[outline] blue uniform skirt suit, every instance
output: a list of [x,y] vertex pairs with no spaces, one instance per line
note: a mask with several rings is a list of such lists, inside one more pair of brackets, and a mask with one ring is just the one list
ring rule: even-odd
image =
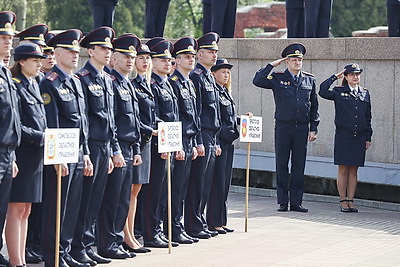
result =
[[16,161],[19,169],[19,173],[12,181],[12,186],[10,202],[37,203],[42,201],[43,164],[44,150],[43,151],[44,135],[44,131],[46,127],[46,119],[44,107],[39,88],[35,79],[32,79],[31,84],[24,75],[20,74],[13,78],[18,90],[22,132],[22,138],[20,146],[16,148]]
[[371,140],[372,133],[371,120],[371,110],[370,95],[368,91],[360,86],[358,86],[359,93],[353,93],[348,85],[342,86],[336,86],[331,90],[329,89],[333,82],[337,79],[335,75],[333,75],[321,84],[319,94],[322,98],[334,101],[335,107],[335,127],[336,125],[334,148],[334,164],[339,165],[364,167],[366,148],[366,142]]

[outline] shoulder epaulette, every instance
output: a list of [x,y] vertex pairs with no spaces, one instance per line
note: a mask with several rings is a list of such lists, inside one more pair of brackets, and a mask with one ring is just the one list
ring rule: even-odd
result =
[[345,86],[339,85],[335,86],[335,87],[339,88],[343,88]]
[[21,80],[18,79],[14,77],[12,78],[17,84],[21,83]]
[[198,75],[202,73],[204,71],[202,69],[198,68],[196,68],[193,72]]
[[368,89],[364,87],[362,87],[364,91],[365,90],[368,91]]
[[273,73],[278,74],[283,74],[285,72],[280,71],[276,71]]
[[111,78],[115,77],[114,76],[106,72],[104,72],[105,74],[105,76],[107,76]]
[[174,81],[174,82],[178,80],[178,76],[174,74],[175,75],[171,76],[170,80]]
[[303,71],[302,72],[303,74],[314,77],[314,74]]
[[152,78],[150,82],[152,84],[153,84],[157,81],[156,80]]
[[77,75],[84,76],[90,73],[87,69],[83,68],[85,69],[82,69],[76,73],[79,74]]
[[76,79],[80,79],[80,77],[78,75],[74,74],[73,73],[73,77],[78,78]]
[[53,82],[59,75],[55,72],[51,72],[46,75],[46,79],[47,79]]

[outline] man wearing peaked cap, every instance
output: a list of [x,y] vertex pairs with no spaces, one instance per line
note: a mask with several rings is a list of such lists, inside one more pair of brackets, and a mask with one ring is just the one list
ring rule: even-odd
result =
[[[113,76],[114,106],[114,112],[115,122],[117,129],[117,138],[121,148],[126,164],[120,168],[115,168],[109,175],[107,180],[103,199],[97,219],[96,223],[97,227],[97,250],[100,255],[111,258],[127,258],[132,256],[124,250],[123,245],[124,236],[122,235],[129,209],[130,195],[130,191],[132,183],[133,168],[142,162],[140,154],[139,109],[134,89],[128,77],[133,70],[136,56],[136,46],[140,45],[140,40],[134,34],[126,34],[113,40],[113,51],[112,59],[114,68],[109,73]],[[144,249],[139,249],[140,252],[148,252]]]
[[108,175],[114,167],[121,168],[126,164],[116,137],[116,130],[114,118],[114,105],[112,77],[104,71],[104,67],[109,64],[113,47],[111,42],[115,35],[114,30],[108,27],[100,27],[91,32],[83,38],[80,45],[87,48],[89,59],[81,70],[77,72],[82,84],[83,91],[87,102],[87,109],[89,125],[89,138],[88,142],[90,151],[90,157],[94,167],[94,176],[84,180],[82,196],[79,212],[79,216],[72,246],[71,255],[78,260],[88,257],[99,263],[109,263],[110,260],[101,256],[92,249],[95,241],[93,226],[96,219],[101,220],[98,216],[103,197]]
[[17,34],[16,36],[20,38],[19,41],[20,44],[24,42],[32,42],[41,46],[41,47],[45,47],[46,45],[45,41],[45,37],[48,32],[48,26],[44,24],[39,24],[31,27]]
[[52,68],[55,64],[54,51],[54,47],[48,45],[49,42],[51,38],[52,38],[56,35],[52,33],[47,33],[45,36],[46,45],[43,49],[43,53],[48,56],[47,57],[47,58],[42,60],[42,66],[41,71],[45,74],[46,74],[51,71]]
[[[78,63],[80,47],[79,42],[83,35],[80,30],[71,29],[60,33],[52,38],[47,42],[48,46],[54,47],[54,55],[57,62],[51,70],[40,83],[40,87],[42,96],[45,106],[47,122],[50,128],[79,128],[80,132],[79,143],[80,143],[78,163],[63,165],[61,175],[63,176],[61,187],[62,195],[61,214],[60,221],[61,225],[60,246],[60,266],[88,266],[88,264],[82,264],[74,260],[69,254],[78,216],[77,208],[80,204],[84,176],[91,176],[93,173],[93,166],[89,157],[89,150],[87,142],[88,136],[88,123],[85,108],[85,102],[82,88],[80,80],[73,74],[73,70],[77,67]],[[45,166],[46,171],[44,177],[45,181],[43,205],[42,232],[42,250],[45,262],[45,267],[54,266],[54,258],[55,226],[56,210],[54,204],[56,201],[56,173],[53,166]]]
[[[21,137],[20,114],[19,116],[18,100],[15,87],[13,83],[11,73],[3,64],[3,59],[8,55],[9,55],[12,48],[12,40],[14,33],[12,26],[16,19],[16,15],[12,12],[8,11],[0,12],[0,89],[2,96],[0,99],[0,152],[1,156],[0,165],[0,179],[1,183],[0,190],[0,232],[3,232],[4,225],[7,211],[11,188],[12,177],[16,177],[18,170],[15,161],[15,148],[19,145]],[[9,262],[0,254],[0,266],[9,266]],[[0,236],[0,249],[2,248],[3,242]]]
[[157,44],[162,41],[165,41],[165,38],[161,37],[155,37],[153,38],[148,41],[147,41],[146,45],[148,46],[151,51],[153,47]]
[[[282,53],[282,58],[269,63],[255,74],[253,84],[261,88],[272,89],[275,101],[276,110],[275,113],[275,149],[277,180],[278,211],[284,212],[288,210],[288,206],[290,203],[290,210],[301,212],[306,212],[309,210],[302,206],[302,198],[304,190],[304,173],[307,149],[307,141],[315,141],[317,137],[317,127],[319,123],[318,105],[318,101],[316,93],[316,83],[314,75],[302,71],[302,64],[306,49],[302,44],[295,43],[287,46]],[[274,67],[280,65],[284,60],[286,63],[287,69],[283,72],[274,72],[270,73]],[[291,158],[291,177],[289,180],[289,172],[288,168],[289,158]]]
[[[147,200],[141,202],[141,217],[143,238],[145,246],[150,247],[155,247],[168,248],[168,241],[160,229],[161,216],[157,211],[165,207],[165,198],[162,198],[163,187],[166,186],[165,180],[167,172],[167,157],[166,153],[158,153],[158,138],[154,135],[151,141],[151,166],[152,170],[150,174],[150,180],[148,184],[143,184],[140,192],[142,200]],[[168,76],[171,72],[172,65],[171,64],[173,46],[171,42],[165,40],[149,47],[153,52],[153,70],[151,82],[151,89],[154,96],[156,121],[165,122],[173,122],[178,120],[178,111],[177,100],[168,81]],[[175,246],[179,244],[172,244]]]
[[[169,81],[178,100],[179,114],[179,118],[182,123],[183,134],[182,136],[184,156],[183,160],[174,159],[174,166],[171,184],[172,240],[181,244],[191,244],[200,240],[190,237],[185,231],[182,220],[183,216],[184,202],[188,185],[189,174],[193,158],[197,156],[195,137],[199,132],[200,128],[200,121],[197,113],[196,104],[196,96],[194,86],[192,82],[189,78],[189,73],[195,68],[195,58],[197,47],[197,41],[191,37],[184,37],[175,42],[173,54],[176,59],[176,69],[169,79]],[[164,221],[167,222],[167,214],[165,211],[164,216]],[[164,225],[164,232],[167,233],[167,225]]]
[[193,82],[195,88],[198,114],[200,118],[201,131],[196,138],[197,143],[196,147],[198,155],[197,159],[193,161],[190,174],[188,189],[185,201],[185,229],[190,236],[197,238],[209,238],[218,234],[214,231],[209,231],[204,212],[207,201],[210,193],[215,160],[216,154],[220,155],[220,149],[217,143],[217,135],[220,130],[221,122],[219,103],[218,99],[219,95],[215,82],[210,70],[215,64],[217,59],[219,35],[211,31],[198,39],[198,49],[197,56],[198,62],[195,69],[191,72],[189,77]]

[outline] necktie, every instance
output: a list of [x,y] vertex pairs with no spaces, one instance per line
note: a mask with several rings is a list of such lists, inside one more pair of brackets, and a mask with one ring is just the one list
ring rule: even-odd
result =
[[299,78],[296,74],[294,77],[294,79],[296,83],[297,84],[299,80]]

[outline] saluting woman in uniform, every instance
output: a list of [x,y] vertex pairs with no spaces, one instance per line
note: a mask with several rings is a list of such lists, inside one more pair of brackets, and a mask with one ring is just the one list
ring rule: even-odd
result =
[[220,155],[216,158],[211,190],[207,206],[207,221],[211,230],[215,230],[220,234],[225,234],[228,232],[233,232],[233,229],[227,228],[227,199],[231,181],[233,158],[234,149],[233,142],[235,140],[239,137],[239,133],[237,129],[237,119],[235,111],[235,104],[231,95],[231,74],[230,70],[233,66],[225,59],[218,59],[215,65],[210,68],[215,79],[219,94],[219,99],[222,125],[220,133],[218,135],[219,144],[222,151]]
[[43,157],[44,131],[47,126],[46,121],[45,111],[39,88],[35,78],[39,74],[41,66],[41,59],[47,57],[43,55],[39,46],[33,43],[26,43],[16,47],[14,51],[14,59],[15,63],[11,70],[20,100],[19,106],[22,128],[22,140],[20,145],[16,150],[17,163],[19,167],[19,172],[12,182],[12,187],[7,216],[5,232],[7,247],[11,266],[25,266],[25,251],[27,231],[28,219],[31,209],[31,204],[41,202],[42,198],[43,162]]
[[138,195],[141,189],[142,185],[149,182],[151,157],[151,137],[157,134],[155,122],[155,110],[154,97],[150,88],[150,84],[152,69],[152,64],[151,55],[152,53],[146,45],[142,44],[137,48],[137,57],[135,62],[134,71],[135,77],[131,81],[135,89],[138,100],[140,115],[141,152],[142,164],[138,166],[134,166],[130,205],[127,221],[124,231],[124,240],[126,248],[138,249],[142,246],[135,237],[134,231],[135,229],[135,218],[138,199]]
[[[357,174],[358,168],[364,166],[366,150],[370,147],[371,143],[372,130],[371,123],[371,110],[370,95],[368,91],[360,85],[360,80],[362,71],[358,64],[350,64],[345,66],[344,70],[330,77],[321,84],[319,94],[323,98],[334,101],[335,105],[335,123],[336,129],[335,133],[334,154],[334,164],[338,166],[337,186],[340,198],[340,208],[341,212],[358,212],[358,209],[353,206],[353,199],[355,194],[357,182]],[[329,89],[333,82],[343,77],[342,86],[336,86],[331,90]]]

